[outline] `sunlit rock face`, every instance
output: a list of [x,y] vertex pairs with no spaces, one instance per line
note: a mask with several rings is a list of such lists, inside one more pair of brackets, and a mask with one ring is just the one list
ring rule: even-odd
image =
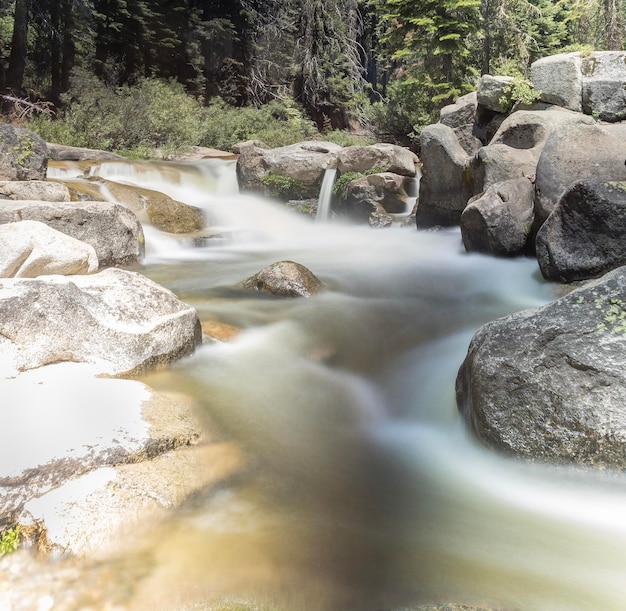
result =
[[112,376],[140,372],[165,365],[182,356],[191,353],[201,340],[201,329],[195,310],[177,299],[174,294],[139,274],[113,268],[88,276],[47,276],[42,279],[7,279],[0,282],[0,377],[6,377],[52,363],[68,361],[90,363],[96,367],[96,373]]
[[364,172],[373,168],[379,168],[380,172],[389,172],[403,176],[412,177],[416,175],[416,165],[419,161],[416,155],[407,149],[396,145],[385,143],[379,143],[374,145],[364,146],[352,146],[343,148],[337,155],[337,166],[340,173],[353,172]]
[[622,267],[550,304],[538,309],[525,311],[487,324],[478,331],[472,341],[457,380],[457,400],[460,410],[476,434],[487,444],[508,453],[538,461],[551,461],[621,469],[626,468],[626,412],[622,406],[626,392],[626,268]]
[[26,220],[0,225],[0,278],[35,278],[39,276],[53,274],[67,275],[92,273],[98,270],[98,260],[94,247],[49,227],[45,224],[37,221]]
[[546,142],[537,165],[535,192],[535,208],[539,225],[545,221],[567,189],[576,181],[584,179],[607,180],[626,180],[626,143],[623,132],[619,131],[619,126],[603,126],[584,123],[568,125],[566,130],[554,131]]
[[596,117],[601,120],[613,122],[626,119],[626,93],[624,89],[626,82],[626,51],[597,51],[583,56],[580,52],[560,54],[539,59],[530,66],[531,79],[535,88],[541,91],[542,100],[551,103]]
[[93,247],[97,256],[100,269],[112,266],[123,266],[139,262],[143,256],[144,248],[143,229],[134,213],[123,205],[107,202],[59,202],[26,200],[28,201],[9,201],[0,203],[0,224],[9,223],[17,219],[40,222],[55,230]]
[[263,148],[254,143],[245,143],[239,148],[240,152],[237,164],[237,176],[241,190],[264,192],[265,188],[264,179],[270,174],[283,177],[287,177],[300,182],[302,190],[301,195],[317,196],[326,168],[335,161],[337,155],[342,147],[333,143],[320,141],[309,141],[271,149]]
[[0,197],[15,200],[35,200],[51,202],[70,202],[70,193],[68,187],[60,183],[37,180],[30,180],[28,181],[0,181]]

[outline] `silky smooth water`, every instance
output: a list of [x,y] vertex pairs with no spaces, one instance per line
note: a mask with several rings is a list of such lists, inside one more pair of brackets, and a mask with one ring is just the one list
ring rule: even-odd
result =
[[[502,456],[478,443],[458,416],[454,394],[455,377],[474,331],[483,323],[515,311],[544,304],[553,297],[553,288],[542,281],[532,259],[503,260],[464,253],[458,230],[419,232],[410,226],[378,229],[312,221],[276,203],[238,194],[232,188],[234,165],[216,161],[192,164],[103,164],[93,171],[103,178],[141,184],[201,207],[224,236],[192,250],[182,241],[146,228],[147,256],[140,270],[197,308],[201,320],[218,320],[243,329],[232,343],[209,344],[148,382],[163,390],[190,395],[212,429],[241,446],[250,465],[239,477],[200,499],[174,518],[169,529],[156,533],[149,568],[134,590],[131,609],[212,609],[210,600],[253,601],[261,608],[320,611],[406,608],[421,602],[477,604],[526,611],[623,610],[626,606],[626,479],[619,475],[526,463]],[[237,289],[237,283],[269,264],[287,258],[307,266],[326,284],[326,292],[308,299],[278,299]]]

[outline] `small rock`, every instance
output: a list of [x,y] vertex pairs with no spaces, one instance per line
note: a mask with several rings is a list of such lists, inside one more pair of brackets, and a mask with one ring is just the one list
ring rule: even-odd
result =
[[319,279],[307,268],[297,263],[290,261],[282,261],[270,265],[242,283],[242,287],[246,289],[264,292],[283,297],[309,297],[322,291],[323,285]]

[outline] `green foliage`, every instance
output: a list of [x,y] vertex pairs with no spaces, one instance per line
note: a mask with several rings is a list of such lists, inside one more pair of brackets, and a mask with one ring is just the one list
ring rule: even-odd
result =
[[0,558],[17,550],[19,544],[20,530],[18,525],[14,527],[6,530],[0,534]]
[[322,135],[323,140],[326,141],[331,142],[343,147],[354,146],[365,146],[373,144],[378,140],[372,135],[357,134],[344,130],[336,130],[327,132]]
[[109,87],[103,82],[85,71],[75,71],[70,92],[63,98],[67,105],[57,119],[42,117],[33,118],[28,127],[39,133],[45,140],[73,146],[122,151],[145,151],[160,147],[167,151],[196,143],[201,135],[199,118],[202,111],[201,105],[193,98],[186,94],[182,86],[174,81],[164,81],[156,79],[143,79],[135,86]]
[[333,128],[343,129],[349,125],[351,114],[357,106],[356,102],[365,87],[364,70],[361,58],[361,50],[358,43],[362,23],[357,0],[305,0],[301,6],[301,39],[296,48],[297,77],[295,82],[297,95],[316,123],[319,129],[323,129],[325,120],[330,122]]
[[379,173],[384,171],[384,168],[378,167],[373,167],[362,172],[349,171],[340,175],[336,180],[333,186],[333,194],[342,200],[346,200],[349,192],[350,183],[358,179],[368,175]]
[[260,140],[271,148],[311,139],[317,135],[317,131],[313,123],[289,99],[275,100],[257,109],[253,107],[235,108],[227,105],[223,100],[216,99],[202,113],[201,135],[199,145],[229,150],[238,142],[249,140]]
[[371,105],[368,118],[374,132],[379,141],[389,141],[403,146],[407,146],[416,151],[419,146],[419,135],[424,126],[438,121],[438,109],[434,107],[425,90],[418,82],[408,78],[398,79],[393,80],[387,89],[386,99]]
[[478,75],[478,58],[475,52],[481,23],[481,0],[385,0],[384,7],[388,12],[382,16],[388,30],[383,39],[390,48],[396,61],[402,61],[406,67],[407,78],[405,83],[418,82],[423,88],[428,102],[424,110],[429,113],[473,88],[472,78]]
[[520,103],[526,105],[531,105],[541,99],[541,92],[533,87],[530,81],[518,77],[509,85],[504,90],[504,94],[499,101],[502,106],[508,110],[516,103]]
[[286,175],[270,172],[263,177],[261,182],[265,188],[268,195],[285,199],[299,199],[305,195],[305,187],[303,181]]

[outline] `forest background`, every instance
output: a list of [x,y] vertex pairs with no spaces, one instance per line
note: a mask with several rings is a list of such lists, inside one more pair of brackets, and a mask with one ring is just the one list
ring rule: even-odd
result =
[[0,0],[0,87],[3,121],[25,124],[51,142],[151,155],[155,148],[174,150],[189,144],[227,149],[240,140],[258,139],[273,147],[320,136],[343,145],[370,140],[394,142],[417,149],[420,128],[437,120],[439,108],[475,87],[481,73],[512,75],[523,83],[532,60],[564,50],[622,50],[625,41],[626,2],[619,0]]

